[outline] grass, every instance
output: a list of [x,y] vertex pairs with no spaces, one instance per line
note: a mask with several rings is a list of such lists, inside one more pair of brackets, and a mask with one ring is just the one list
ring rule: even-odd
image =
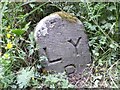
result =
[[[39,48],[36,44],[33,35],[34,31],[34,27],[35,27],[37,22],[48,14],[61,10],[68,12],[72,14],[82,21],[85,27],[87,35],[88,35],[90,51],[92,55],[92,64],[88,67],[90,68],[89,72],[84,72],[83,77],[87,77],[85,80],[83,87],[94,88],[119,88],[120,84],[120,77],[119,79],[120,71],[120,47],[119,34],[120,34],[118,25],[119,23],[119,13],[120,13],[119,9],[120,3],[116,2],[108,3],[103,2],[99,3],[100,2],[92,3],[72,3],[74,2],[68,3],[70,2],[64,3],[57,3],[53,2],[49,3],[31,3],[25,4],[25,3],[3,2],[5,3],[0,3],[0,8],[1,12],[0,17],[1,17],[0,28],[0,49],[1,47],[0,56],[0,88],[13,87],[17,88],[38,87],[54,87],[58,88],[59,87],[73,87],[69,82],[68,84],[68,79],[64,73],[64,77],[63,77],[58,74],[50,74],[46,72],[47,71],[41,68],[43,64],[41,63],[47,58],[43,57],[41,58],[38,54],[38,48]],[[52,81],[49,79],[51,78],[55,79]],[[60,84],[56,83],[60,81],[61,82]],[[57,78],[61,77],[61,79]],[[67,86],[62,86],[65,85]]]

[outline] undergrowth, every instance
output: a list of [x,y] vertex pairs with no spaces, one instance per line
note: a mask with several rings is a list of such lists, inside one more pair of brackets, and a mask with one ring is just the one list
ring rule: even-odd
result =
[[45,64],[41,62],[47,58],[43,57],[40,57],[38,53],[39,48],[36,44],[33,36],[34,32],[34,26],[35,28],[37,22],[41,20],[44,17],[54,12],[63,10],[72,14],[82,21],[85,27],[87,35],[88,35],[90,51],[92,55],[92,62],[90,66],[89,65],[90,70],[89,72],[85,72],[84,75],[88,74],[87,75],[88,77],[85,82],[83,86],[83,87],[94,88],[119,88],[120,86],[120,77],[119,79],[120,71],[120,40],[120,36],[119,38],[120,33],[118,25],[119,23],[119,17],[120,11],[119,9],[120,3],[116,2],[108,3],[101,2],[101,3],[97,2],[91,3],[84,2],[74,3],[73,2],[69,3],[70,2],[62,3],[48,2],[38,3],[32,2],[26,3],[20,2],[22,3],[6,2],[1,2],[0,5],[0,13],[1,11],[0,18],[1,18],[0,23],[0,50],[1,48],[0,55],[0,88],[5,88],[9,87],[14,88],[45,88],[49,87],[54,88],[71,88],[76,87],[69,83],[68,79],[65,73],[61,74],[53,74],[47,73],[47,70],[40,68]]

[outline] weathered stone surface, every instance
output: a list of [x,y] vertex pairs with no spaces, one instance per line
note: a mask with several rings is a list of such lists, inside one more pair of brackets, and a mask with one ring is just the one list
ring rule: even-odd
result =
[[[74,17],[69,15],[70,14],[64,13],[67,14],[63,17],[58,13],[54,13],[42,19],[37,25],[35,29],[35,38],[37,42],[40,46],[40,54],[41,56],[45,56],[48,58],[47,67],[46,65],[47,70],[53,70],[57,72],[61,72],[65,71],[69,74],[73,73],[82,72],[86,65],[87,64],[91,62],[91,58],[88,45],[87,37],[83,30],[85,30],[83,24],[78,19]],[[70,17],[70,19],[66,17],[66,16]],[[59,13],[62,14],[62,12]]]

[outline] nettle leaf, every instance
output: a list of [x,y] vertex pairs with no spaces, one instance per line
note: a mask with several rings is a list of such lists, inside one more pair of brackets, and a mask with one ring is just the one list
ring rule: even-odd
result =
[[66,73],[59,73],[55,74],[49,74],[48,76],[44,76],[42,77],[46,80],[45,81],[44,83],[48,86],[50,86],[50,88],[53,88],[61,86],[59,87],[62,88],[74,88],[74,85],[70,84],[68,80],[66,75],[64,74]]
[[27,48],[29,51],[29,55],[28,56],[32,55],[34,52],[34,48],[33,50],[34,46],[32,45],[28,46]]
[[19,36],[25,33],[25,30],[19,29],[13,29],[12,32],[13,33],[17,35],[18,36]]
[[104,45],[106,42],[107,38],[103,36],[102,35],[99,41],[100,44]]
[[31,78],[34,77],[34,68],[30,69],[30,67],[27,67],[25,70],[24,68],[18,72],[17,79],[17,83],[19,86],[19,88],[23,88],[28,86],[27,85],[29,84]]
[[107,8],[107,9],[111,11],[116,10],[116,6],[111,5],[111,6]]
[[115,20],[117,18],[114,16],[108,16],[107,19],[110,20]]
[[102,26],[101,27],[105,29],[110,29],[112,25],[111,23],[107,23]]
[[35,6],[35,4],[29,4],[31,8],[34,8]]
[[97,50],[92,50],[92,52],[95,56],[99,56],[99,54]]

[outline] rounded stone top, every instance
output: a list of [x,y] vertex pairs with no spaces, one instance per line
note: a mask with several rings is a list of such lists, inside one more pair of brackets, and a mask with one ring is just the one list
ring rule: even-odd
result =
[[[82,24],[81,21],[74,16],[68,13],[64,12],[60,11],[62,12],[56,12],[49,15],[45,17],[41,20],[40,19],[40,23],[39,21],[36,27],[35,26],[34,36],[36,41],[38,41],[38,38],[41,36],[46,36],[48,33],[49,35],[48,30],[49,26],[52,27],[54,27],[55,23],[60,21],[68,21],[69,23],[73,23]],[[60,23],[56,23],[58,24]]]

